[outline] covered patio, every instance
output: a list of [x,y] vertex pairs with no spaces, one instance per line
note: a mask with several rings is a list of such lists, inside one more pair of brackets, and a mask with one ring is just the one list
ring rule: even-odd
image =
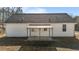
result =
[[53,35],[53,27],[51,26],[28,26],[27,29],[27,34],[28,40],[41,40],[39,41],[44,40],[44,41],[47,40],[51,40],[51,38]]

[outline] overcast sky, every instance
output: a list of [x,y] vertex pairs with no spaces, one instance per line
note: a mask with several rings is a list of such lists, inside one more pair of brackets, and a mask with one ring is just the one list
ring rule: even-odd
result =
[[23,12],[26,13],[67,13],[73,16],[79,16],[79,7],[23,7]]

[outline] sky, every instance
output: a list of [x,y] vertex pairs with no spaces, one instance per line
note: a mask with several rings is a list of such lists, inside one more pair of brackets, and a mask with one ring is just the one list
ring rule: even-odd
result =
[[26,13],[68,13],[70,15],[75,16],[79,16],[79,7],[23,7],[23,12]]

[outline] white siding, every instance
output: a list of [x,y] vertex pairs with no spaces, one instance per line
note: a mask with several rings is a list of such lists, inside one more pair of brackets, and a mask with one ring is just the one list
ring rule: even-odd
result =
[[[50,29],[50,36],[57,37],[73,37],[74,35],[74,30],[75,26],[74,28],[75,23],[54,23],[52,24],[51,22],[51,25],[53,29]],[[25,24],[19,23],[10,24],[12,23],[8,24],[6,24],[6,35],[9,37],[26,37],[27,35],[27,26],[28,24],[23,23]],[[67,25],[67,31],[65,32],[62,31],[62,25],[65,24]],[[49,32],[44,32],[44,30],[41,34],[41,36],[47,36],[48,35],[49,37]],[[28,36],[30,36],[30,30],[28,30]],[[49,30],[48,29],[48,31],[49,31]],[[32,34],[33,34],[33,33],[32,32]]]
[[46,30],[48,31],[44,31],[44,29],[41,29],[40,33],[41,31],[40,36],[49,36],[49,29]]
[[31,30],[31,34],[30,32],[30,28],[28,32],[30,33],[27,35],[31,36],[29,35],[34,36],[49,36],[49,29],[46,30],[48,31],[44,31],[44,28],[41,28],[39,31],[39,28],[33,28],[34,31]]
[[[70,23],[59,23],[57,24],[52,24],[53,28],[53,37],[73,37],[74,35],[74,27],[75,29],[74,25],[76,24]],[[62,28],[63,24],[66,24],[66,32],[63,32],[63,29],[62,31],[63,27]]]
[[20,24],[6,24],[6,35],[9,37],[26,37],[27,35],[27,31],[26,24],[22,24],[18,23]]

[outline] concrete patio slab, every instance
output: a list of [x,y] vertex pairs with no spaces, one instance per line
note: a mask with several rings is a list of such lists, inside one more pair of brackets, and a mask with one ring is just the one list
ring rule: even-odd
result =
[[42,36],[38,37],[34,36],[36,37],[32,36],[34,37],[30,37],[26,40],[29,41],[53,41],[55,40],[50,37],[48,37],[44,36],[46,37]]

